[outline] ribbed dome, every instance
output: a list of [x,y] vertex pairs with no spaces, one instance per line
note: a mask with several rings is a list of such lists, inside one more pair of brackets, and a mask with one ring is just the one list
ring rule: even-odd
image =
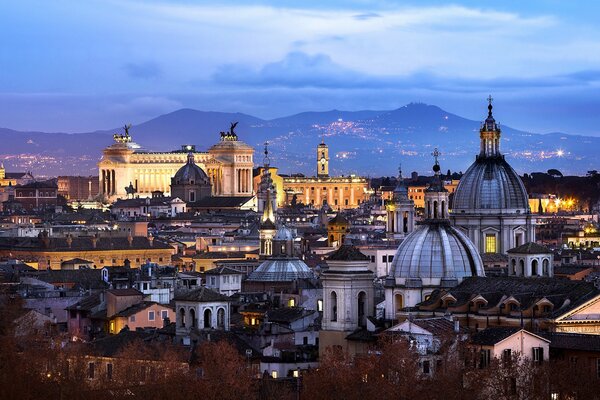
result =
[[392,264],[390,274],[394,278],[417,279],[423,280],[423,284],[440,284],[442,280],[461,280],[467,277],[476,276],[485,276],[482,260],[476,248],[467,236],[446,222],[430,222],[420,226],[403,240],[395,254]]
[[316,278],[313,272],[302,260],[295,258],[285,258],[281,259],[277,258],[273,258],[265,261],[254,271],[248,276],[247,281],[261,281],[284,282],[293,281],[299,279],[307,279]]
[[509,210],[513,212],[519,211],[523,213],[529,212],[528,194],[519,176],[505,160],[503,156],[496,157],[478,157],[462,177],[454,194],[452,212],[456,214],[462,211],[473,212],[480,210]]
[[207,175],[201,168],[196,165],[194,161],[194,157],[191,152],[188,156],[188,160],[186,164],[177,171],[173,178],[176,184],[198,184],[203,183],[210,184],[210,181]]

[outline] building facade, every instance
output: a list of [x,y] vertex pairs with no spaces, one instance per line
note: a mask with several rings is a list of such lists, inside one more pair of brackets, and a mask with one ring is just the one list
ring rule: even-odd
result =
[[207,174],[212,184],[212,196],[245,196],[252,195],[253,188],[252,183],[253,155],[255,149],[240,141],[233,130],[234,124],[228,133],[221,132],[221,141],[214,145],[206,152],[197,152],[194,145],[184,145],[181,150],[169,152],[154,152],[142,151],[139,145],[133,142],[127,130],[123,135],[114,135],[115,143],[104,149],[102,158],[98,165],[99,169],[99,192],[109,201],[127,197],[126,187],[132,186],[139,197],[150,197],[153,191],[161,191],[167,196],[171,195],[171,179],[181,167],[187,163],[189,153],[193,155],[195,163]]

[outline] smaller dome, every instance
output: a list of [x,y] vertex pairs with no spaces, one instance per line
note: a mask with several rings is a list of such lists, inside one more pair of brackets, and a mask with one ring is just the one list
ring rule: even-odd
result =
[[311,279],[316,277],[313,272],[302,260],[295,258],[291,258],[279,259],[275,258],[264,261],[255,271],[248,275],[247,281],[253,281],[288,282],[300,279]]
[[273,240],[282,241],[291,241],[293,240],[293,236],[292,231],[288,228],[284,226],[281,226],[277,231],[275,235]]
[[200,167],[195,164],[194,157],[193,153],[189,153],[187,163],[178,170],[174,176],[175,183],[178,184],[187,184],[185,183],[200,184],[201,183],[210,184],[210,180],[207,175]]
[[474,245],[466,235],[445,221],[436,223],[425,223],[406,237],[397,250],[392,263],[390,275],[394,278],[410,280],[418,279],[422,281],[424,285],[439,285],[446,281],[454,281],[459,282],[466,277],[477,276],[485,276],[482,260]]

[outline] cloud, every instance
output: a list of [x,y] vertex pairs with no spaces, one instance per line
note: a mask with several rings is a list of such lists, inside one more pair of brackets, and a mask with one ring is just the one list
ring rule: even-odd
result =
[[381,18],[381,15],[373,12],[368,12],[370,13],[364,13],[355,15],[352,17],[356,20],[362,21],[371,19],[376,18]]
[[136,79],[144,79],[146,80],[158,78],[162,75],[162,71],[158,64],[154,62],[144,62],[142,63],[128,63],[123,66],[123,68],[129,77]]
[[471,92],[508,89],[523,90],[530,88],[546,88],[586,86],[600,80],[600,70],[588,70],[571,73],[527,78],[523,77],[474,78],[454,76],[444,76],[425,70],[405,75],[376,75],[364,73],[347,68],[333,61],[331,57],[325,54],[310,55],[298,50],[287,54],[282,60],[266,64],[257,70],[241,65],[230,64],[221,66],[213,76],[214,83],[225,85],[269,88],[278,87],[297,88],[306,87],[336,89],[363,88],[424,89],[455,92]]

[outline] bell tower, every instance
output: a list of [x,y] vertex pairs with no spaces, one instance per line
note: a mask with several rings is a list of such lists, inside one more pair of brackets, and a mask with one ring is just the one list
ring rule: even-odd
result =
[[488,158],[499,157],[501,156],[500,149],[500,141],[501,131],[492,114],[493,105],[492,104],[493,99],[490,94],[487,99],[488,101],[488,116],[480,129],[480,151],[479,158]]
[[322,141],[317,148],[317,177],[329,177],[329,161],[328,146]]

